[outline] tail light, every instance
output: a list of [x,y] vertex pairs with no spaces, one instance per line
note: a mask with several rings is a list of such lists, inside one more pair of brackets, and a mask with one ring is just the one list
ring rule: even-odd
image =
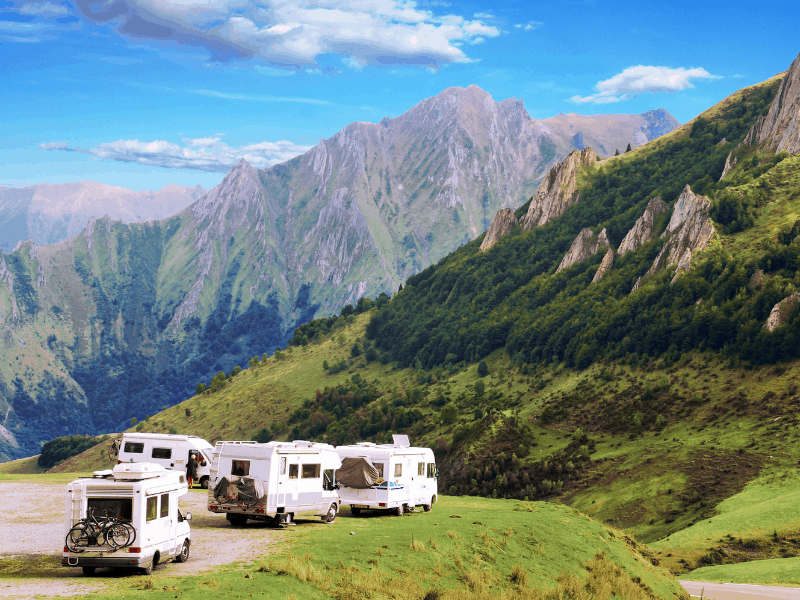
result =
[[118,459],[117,462],[117,464],[121,464],[121,460]]
[[67,553],[69,552],[69,548],[66,546],[64,546],[63,551],[63,552]]
[[209,505],[208,509],[211,510],[216,510],[219,508],[215,505]]
[[379,506],[382,507],[386,507],[387,505],[387,503],[379,503]]
[[129,547],[127,550],[128,553],[141,553],[141,547]]

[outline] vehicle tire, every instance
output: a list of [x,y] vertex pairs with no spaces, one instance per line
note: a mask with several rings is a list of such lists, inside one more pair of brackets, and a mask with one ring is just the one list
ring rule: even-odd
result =
[[202,489],[208,489],[209,483],[209,477],[202,477],[199,482]]
[[180,563],[184,563],[188,560],[190,551],[190,545],[189,540],[185,540],[181,549],[180,553],[175,557],[175,562]]
[[92,566],[83,566],[82,569],[84,576],[91,576],[95,575],[96,567]]
[[123,524],[117,523],[112,525],[107,529],[105,535],[106,541],[112,548],[120,548],[128,546],[131,542],[130,535],[130,530]]
[[248,519],[247,515],[235,514],[228,514],[227,518],[232,526],[236,527],[240,527],[245,525]]
[[404,506],[402,505],[398,507],[397,507],[393,510],[393,514],[396,516],[403,516],[404,512]]
[[431,499],[429,504],[423,505],[423,510],[426,512],[430,512],[432,509],[433,504],[435,504],[436,500],[436,496],[433,496]]
[[66,536],[65,543],[70,552],[74,552],[76,553],[83,552],[90,545],[91,537],[86,528],[86,525],[82,523],[78,523],[70,529]]
[[356,517],[360,515],[362,510],[361,508],[351,506],[350,509],[352,516]]
[[323,519],[324,522],[329,523],[333,523],[336,518],[338,510],[336,503],[332,503],[329,507],[326,515]]
[[151,575],[153,570],[153,564],[151,563],[145,567],[141,568],[141,574],[147,576]]

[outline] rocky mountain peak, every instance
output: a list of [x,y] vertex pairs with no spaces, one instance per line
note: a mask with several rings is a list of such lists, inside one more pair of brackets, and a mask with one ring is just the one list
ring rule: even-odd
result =
[[593,278],[592,283],[595,283],[601,280],[604,275],[610,270],[613,264],[614,258],[614,252],[609,248],[601,262]]
[[581,150],[576,150],[571,153],[561,162],[550,169],[532,199],[527,212],[521,221],[524,228],[529,229],[541,226],[563,214],[565,210],[577,202],[579,198],[577,191],[577,177],[580,170],[596,162],[597,156],[593,148],[586,148]]
[[565,255],[556,271],[557,273],[578,263],[591,257],[601,249],[609,249],[609,242],[606,229],[604,227],[599,234],[595,235],[590,228],[584,228],[578,235],[573,242],[569,250]]
[[772,333],[777,328],[787,323],[792,313],[800,304],[800,294],[795,293],[775,304],[770,313],[763,327]]
[[500,238],[508,234],[518,222],[515,216],[513,209],[505,208],[497,212],[488,230],[480,247],[480,251],[484,252],[496,245]]
[[656,219],[660,214],[666,213],[668,209],[668,205],[658,196],[651,199],[648,203],[643,215],[638,219],[622,241],[617,251],[617,255],[621,256],[630,251],[634,251],[652,238],[653,227]]
[[767,115],[758,118],[743,141],[744,145],[763,145],[768,149],[775,152],[786,151],[793,155],[800,152],[800,54],[797,55],[783,79]]

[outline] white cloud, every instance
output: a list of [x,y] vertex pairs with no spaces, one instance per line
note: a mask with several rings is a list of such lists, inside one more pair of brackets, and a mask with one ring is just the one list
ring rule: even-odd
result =
[[221,92],[213,90],[195,89],[187,90],[189,93],[231,100],[243,100],[261,102],[281,102],[310,104],[325,105],[329,104],[329,101],[323,100],[295,97],[270,96]]
[[301,146],[285,140],[274,142],[263,142],[232,148],[220,142],[218,137],[210,138],[185,139],[186,147],[161,140],[146,142],[135,140],[118,140],[114,142],[103,143],[89,149],[71,148],[67,142],[50,142],[39,145],[43,149],[86,153],[105,160],[110,160],[176,169],[187,169],[226,173],[244,157],[253,167],[261,169],[289,160],[309,150],[311,146]]
[[530,21],[525,24],[515,24],[514,27],[518,29],[522,29],[528,31],[535,29],[543,24],[543,23],[535,21]]
[[598,93],[587,96],[573,96],[570,101],[576,103],[591,103],[600,104],[616,102],[628,99],[639,93],[664,92],[673,92],[694,87],[691,80],[696,79],[716,79],[720,77],[712,74],[702,68],[676,68],[639,65],[627,68],[620,73],[606,80],[598,82],[595,87]]
[[436,67],[446,63],[471,61],[458,46],[501,35],[499,29],[484,22],[493,15],[478,12],[471,21],[454,14],[438,15],[429,10],[418,9],[414,1],[396,0],[185,0],[171,2],[160,0],[120,0],[101,2],[94,0],[75,0],[82,15],[91,21],[112,23],[122,35],[135,42],[148,41],[176,43],[185,46],[202,46],[210,51],[214,61],[252,59],[286,69],[312,69],[319,66],[318,60],[322,55],[335,54],[352,64],[364,65]]
[[26,15],[33,15],[48,18],[69,14],[69,10],[64,6],[45,1],[35,1],[33,2],[29,2],[20,7],[19,12]]

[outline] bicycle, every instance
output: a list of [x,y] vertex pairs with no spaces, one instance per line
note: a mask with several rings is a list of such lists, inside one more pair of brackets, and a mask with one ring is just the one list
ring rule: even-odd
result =
[[94,516],[94,510],[88,509],[86,517],[73,526],[66,535],[66,545],[69,551],[78,553],[83,552],[94,546],[101,546],[103,541],[115,550],[130,545],[135,539],[136,532],[131,523],[118,517],[111,517],[107,515],[99,519]]

